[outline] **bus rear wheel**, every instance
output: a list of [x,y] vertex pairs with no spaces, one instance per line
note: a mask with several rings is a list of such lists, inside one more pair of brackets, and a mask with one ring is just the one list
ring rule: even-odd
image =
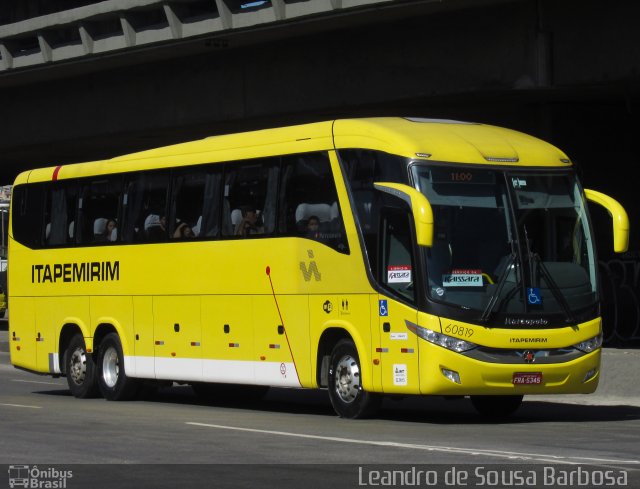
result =
[[382,400],[381,395],[365,391],[362,386],[361,370],[359,358],[355,345],[351,340],[343,339],[336,344],[331,354],[328,381],[328,390],[331,403],[335,411],[340,417],[354,419],[367,417],[373,415],[380,406]]
[[508,417],[516,411],[521,405],[523,401],[523,395],[498,395],[496,396],[471,396],[471,401],[475,409],[483,416],[489,418],[496,419]]
[[88,398],[97,397],[99,393],[95,366],[92,355],[87,352],[83,336],[77,333],[71,340],[64,354],[64,370],[69,388],[72,394],[77,398]]
[[131,399],[135,397],[140,388],[141,384],[138,380],[127,377],[124,365],[124,356],[120,340],[116,333],[108,333],[100,344],[98,355],[98,384],[103,397],[108,400],[118,401]]

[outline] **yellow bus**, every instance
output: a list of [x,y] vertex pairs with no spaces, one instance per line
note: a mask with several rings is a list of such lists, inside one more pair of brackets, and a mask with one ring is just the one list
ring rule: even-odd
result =
[[101,161],[37,169],[19,174],[13,187],[9,244],[9,316],[11,361],[17,368],[66,378],[72,394],[80,398],[100,395],[109,400],[129,399],[151,382],[174,382],[193,385],[196,394],[230,396],[243,384],[256,397],[269,387],[325,388],[337,415],[351,419],[373,414],[384,395],[469,396],[479,413],[507,416],[519,407],[525,394],[593,393],[599,381],[602,337],[596,255],[586,199],[606,207],[613,218],[614,250],[627,249],[629,219],[617,201],[596,191],[582,190],[569,157],[552,145],[522,133],[483,124],[412,118],[366,118],[339,120],[207,138]]

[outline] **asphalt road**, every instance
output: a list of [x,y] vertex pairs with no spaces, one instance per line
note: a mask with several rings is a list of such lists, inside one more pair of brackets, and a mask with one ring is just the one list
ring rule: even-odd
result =
[[[306,487],[355,487],[363,484],[357,467],[410,464],[448,469],[454,466],[474,467],[521,463],[524,468],[533,466],[586,464],[599,470],[624,470],[630,478],[640,481],[640,407],[622,404],[584,405],[531,397],[508,422],[487,422],[476,414],[469,401],[416,398],[386,400],[376,420],[344,420],[335,416],[324,391],[272,389],[263,401],[250,403],[233,402],[205,403],[196,398],[189,387],[174,385],[143,401],[111,402],[101,399],[77,400],[68,393],[65,379],[54,379],[17,370],[9,364],[9,353],[0,352],[0,462],[7,464],[36,464],[40,467],[100,464],[96,466],[73,466],[76,471],[111,469],[100,480],[109,481],[125,467],[130,472],[152,463],[154,476],[123,474],[124,480],[138,483],[120,487],[139,487],[140,478],[156,483],[144,487],[176,487],[208,477],[202,470],[216,469],[220,477],[215,487],[255,487],[258,478],[262,487],[288,487],[287,480],[300,487],[297,477],[304,477]],[[172,464],[204,464],[187,470],[191,479],[171,475],[181,470]],[[78,476],[64,487],[85,487]],[[276,485],[268,483],[278,473]],[[221,483],[235,477],[233,485]],[[244,477],[245,484],[239,483],[236,477]]]

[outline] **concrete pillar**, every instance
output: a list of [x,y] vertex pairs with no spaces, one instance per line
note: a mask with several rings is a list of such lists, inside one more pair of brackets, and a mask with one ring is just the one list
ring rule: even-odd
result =
[[8,69],[12,68],[13,64],[13,57],[8,49],[4,43],[0,43],[0,55],[3,59],[1,61],[4,69]]

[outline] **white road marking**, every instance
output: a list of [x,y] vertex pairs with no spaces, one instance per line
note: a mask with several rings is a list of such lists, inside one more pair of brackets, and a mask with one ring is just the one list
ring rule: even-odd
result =
[[40,409],[43,407],[39,406],[25,405],[16,404],[0,403],[0,406],[14,407],[23,408]]
[[13,382],[32,383],[37,384],[56,385],[62,385],[62,384],[54,382],[34,381],[30,380],[12,379],[10,380]]
[[411,444],[386,441],[364,440],[286,432],[237,427],[193,422],[186,422],[187,425],[197,426],[209,428],[222,429],[301,438],[346,443],[420,450],[451,453],[458,453],[471,455],[544,462],[570,464],[602,463],[629,464],[640,464],[640,460],[630,460],[595,458],[588,457],[558,456],[543,454],[468,448]]

